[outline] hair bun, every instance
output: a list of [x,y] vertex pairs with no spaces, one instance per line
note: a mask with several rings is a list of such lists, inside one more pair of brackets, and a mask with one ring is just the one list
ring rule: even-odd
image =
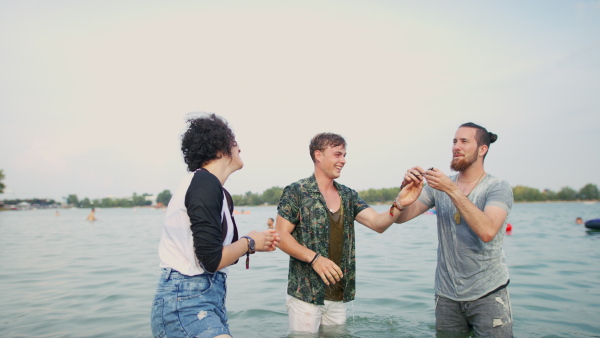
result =
[[488,132],[490,139],[490,143],[494,143],[497,139],[498,138],[497,134],[496,134],[489,132]]

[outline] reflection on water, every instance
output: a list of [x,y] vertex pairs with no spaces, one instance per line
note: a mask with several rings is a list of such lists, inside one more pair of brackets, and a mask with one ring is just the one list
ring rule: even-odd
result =
[[[150,337],[149,319],[150,305],[158,276],[157,248],[163,214],[159,209],[133,209],[96,209],[96,222],[85,221],[89,209],[62,210],[57,217],[54,210],[0,212],[0,296],[4,304],[0,309],[0,337]],[[579,215],[585,220],[600,217],[600,204],[564,203],[541,204],[516,204],[509,220],[513,227],[512,234],[505,237],[505,248],[511,276],[510,290],[513,307],[515,335],[519,337],[546,337],[597,336],[600,332],[600,292],[597,286],[600,276],[600,231],[589,231],[573,222]],[[395,225],[382,235],[357,225],[357,299],[348,305],[348,325],[321,333],[321,337],[421,337],[434,336],[433,286],[437,244],[435,215],[424,215],[404,225]],[[236,337],[295,337],[288,334],[285,301],[288,257],[280,251],[253,255],[250,270],[244,269],[243,262],[230,269],[227,304],[232,332]],[[266,219],[276,215],[275,207],[244,207],[247,214],[235,215],[241,233],[266,228]],[[389,206],[377,206],[380,212]]]

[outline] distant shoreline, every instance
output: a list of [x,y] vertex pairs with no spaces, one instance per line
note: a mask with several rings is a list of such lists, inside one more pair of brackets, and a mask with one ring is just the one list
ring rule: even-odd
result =
[[[593,205],[600,202],[600,200],[584,200],[568,201],[566,200],[562,201],[558,200],[556,201],[515,201],[512,203],[519,204],[523,204],[528,203],[532,204],[551,203],[579,203],[584,204]],[[90,209],[90,207],[76,207],[65,205],[61,206],[47,207],[44,208],[34,207],[30,209],[11,209],[3,207],[0,207],[0,211],[8,211],[31,210],[59,209]],[[136,208],[145,209],[165,209],[167,206],[146,205],[144,206],[134,206],[128,207],[124,206],[106,207],[102,207],[96,206],[95,209],[114,209],[118,208],[123,209],[132,209]],[[277,207],[277,204],[262,204],[258,205],[237,205],[236,208],[249,207]],[[369,203],[367,204],[375,206],[392,204],[393,201],[389,201],[387,202],[382,202]]]

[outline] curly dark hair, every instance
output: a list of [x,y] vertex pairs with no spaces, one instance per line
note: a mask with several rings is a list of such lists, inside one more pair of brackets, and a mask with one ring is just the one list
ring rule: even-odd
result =
[[182,136],[181,150],[189,172],[192,172],[204,166],[214,159],[219,159],[222,155],[231,156],[231,148],[236,145],[235,135],[224,119],[214,114],[208,114],[201,117],[188,118],[188,128]]

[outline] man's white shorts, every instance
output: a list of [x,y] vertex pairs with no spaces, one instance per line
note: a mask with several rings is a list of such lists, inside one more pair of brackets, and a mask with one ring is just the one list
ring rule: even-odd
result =
[[346,304],[341,301],[324,301],[324,305],[316,305],[302,301],[289,295],[286,295],[286,305],[289,317],[290,331],[317,333],[319,329],[320,325],[328,326],[333,325],[342,325],[346,323]]

